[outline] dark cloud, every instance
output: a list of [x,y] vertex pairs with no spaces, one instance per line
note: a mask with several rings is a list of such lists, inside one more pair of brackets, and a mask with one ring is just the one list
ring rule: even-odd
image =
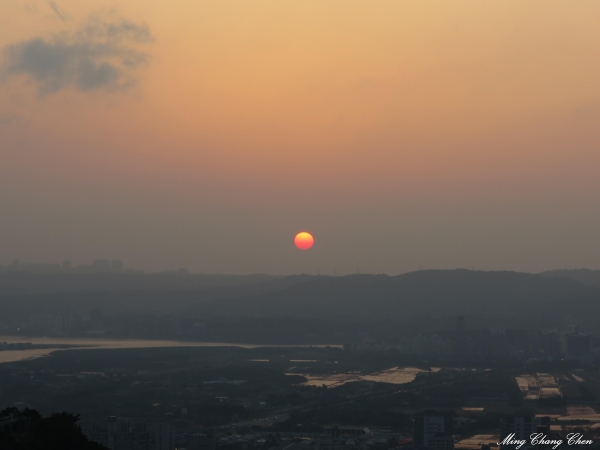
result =
[[148,27],[126,20],[115,22],[108,22],[94,16],[81,28],[73,34],[62,34],[50,39],[37,37],[4,47],[4,61],[2,72],[4,77],[20,75],[27,75],[36,82],[40,95],[54,93],[69,87],[74,87],[83,92],[98,89],[118,89],[128,87],[135,83],[134,71],[148,60],[149,56],[137,48],[142,44],[148,44],[154,40]]
[[104,39],[110,42],[120,42],[126,40],[130,40],[139,43],[148,43],[153,41],[154,39],[148,27],[144,25],[140,25],[127,20],[122,20],[118,22],[108,22],[94,16],[89,19],[87,24],[77,33],[80,38],[84,38],[92,40]]
[[57,3],[51,0],[48,0],[48,4],[53,11],[56,15],[59,18],[64,21],[68,19],[68,15],[57,5]]

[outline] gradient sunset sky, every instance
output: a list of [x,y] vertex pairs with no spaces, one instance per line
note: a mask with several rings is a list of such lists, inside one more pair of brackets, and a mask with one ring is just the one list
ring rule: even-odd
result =
[[[18,258],[23,262],[61,262],[65,257],[80,265],[96,258],[124,259],[126,266],[157,270],[181,267],[204,273],[335,273],[399,273],[424,268],[538,271],[559,268],[600,267],[600,3],[596,0],[565,1],[281,0],[209,1],[3,0],[0,11],[0,265]],[[313,249],[304,252],[295,248],[293,238],[298,231],[310,231],[316,239]]]

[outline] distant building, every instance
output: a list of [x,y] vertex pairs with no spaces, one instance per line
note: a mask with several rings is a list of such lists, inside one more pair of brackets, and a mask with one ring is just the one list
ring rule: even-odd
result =
[[112,416],[108,418],[107,427],[107,436],[106,440],[108,449],[115,450],[120,446],[123,446],[127,440],[127,436],[130,430],[130,424],[125,419]]
[[426,448],[432,450],[454,450],[454,438],[451,434],[447,433],[440,432],[431,437],[428,440],[428,444]]
[[593,361],[592,353],[592,342],[591,335],[583,333],[574,333],[566,335],[566,347],[567,359],[574,360],[583,363],[588,363]]
[[90,311],[89,320],[87,328],[87,332],[90,334],[101,334],[104,330],[104,326],[103,315],[102,310],[98,309]]
[[491,333],[489,329],[483,329],[478,332],[477,347],[477,353],[479,358],[486,359],[490,357],[491,353]]
[[122,260],[112,260],[110,263],[110,271],[114,273],[122,273],[124,270],[124,264]]
[[356,437],[368,434],[370,431],[369,429],[364,427],[342,426],[335,425],[331,426],[325,427],[325,433],[334,438],[342,436],[349,436]]
[[74,313],[62,314],[62,332],[78,332],[82,331],[83,327],[83,323],[81,315]]
[[147,430],[154,433],[154,446],[152,450],[172,450],[174,443],[174,437],[173,428],[167,423],[151,423],[147,424]]
[[101,309],[95,309],[90,311],[90,321],[95,322],[102,322],[103,318],[103,314]]
[[583,355],[587,355],[591,353],[591,335],[582,333],[576,334],[575,333],[567,336],[567,354],[576,356]]
[[319,440],[317,444],[317,450],[341,450],[344,446],[344,440],[340,437],[335,438],[329,437],[331,438],[324,438]]
[[174,436],[173,429],[169,424],[163,423],[131,422],[127,419],[111,416],[108,420],[106,429],[107,437],[105,442],[107,447],[112,450],[173,450],[174,444]]
[[[12,273],[16,272],[21,273],[49,274],[54,273],[124,273],[128,272],[133,273],[143,273],[145,271],[125,270],[123,260],[96,259],[89,265],[84,264],[74,267],[73,263],[68,259],[64,259],[61,264],[55,263],[22,263],[16,258],[11,264],[5,267],[0,266],[0,271]],[[186,269],[179,269],[179,274],[190,274]]]
[[467,352],[467,344],[466,325],[464,316],[457,317],[456,328],[456,354],[459,356],[466,356]]
[[443,416],[428,416],[423,415],[414,417],[413,443],[415,447],[419,448],[437,450],[450,450],[454,448],[454,440],[452,436],[452,418]]
[[188,435],[186,440],[187,442],[186,446],[186,450],[215,450],[216,446],[216,440],[214,434],[210,432],[206,432],[202,433],[193,433]]
[[20,433],[26,430],[30,426],[31,422],[31,417],[26,417],[16,416],[12,414],[0,418],[0,434],[7,434]]
[[[520,448],[524,450],[530,449],[535,447],[530,443],[530,438],[531,434],[548,430],[550,426],[550,417],[521,416],[515,416],[513,417],[509,417],[503,420],[501,425],[500,442],[503,442],[503,440],[514,433],[514,440],[526,440],[527,444]],[[500,446],[500,450],[516,450],[516,445],[504,444]]]
[[511,349],[510,341],[506,335],[504,333],[500,334],[494,334],[491,336],[490,347],[490,356],[495,357],[509,357]]

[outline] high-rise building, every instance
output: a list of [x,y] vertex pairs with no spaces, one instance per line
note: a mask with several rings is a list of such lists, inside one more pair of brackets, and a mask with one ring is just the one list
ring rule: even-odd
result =
[[154,436],[154,448],[151,450],[172,450],[174,445],[174,437],[173,428],[169,424],[165,423],[147,423],[147,429],[153,432]]
[[124,269],[124,264],[122,260],[112,260],[110,263],[110,271],[114,273],[122,273]]
[[114,416],[108,417],[107,428],[107,440],[106,440],[108,448],[112,450],[116,450],[120,447],[125,446],[128,440],[130,429],[130,423],[123,418],[118,418]]
[[62,328],[61,326],[63,332],[78,332],[82,331],[83,323],[81,315],[77,313],[67,313],[62,315]]
[[591,363],[593,359],[592,350],[592,336],[586,333],[573,333],[567,335],[567,359],[571,359],[583,363]]
[[454,441],[452,435],[452,418],[443,416],[429,416],[422,415],[414,417],[413,443],[415,447],[419,448],[435,450],[449,450],[454,448]]
[[456,354],[459,356],[465,356],[467,353],[467,343],[466,330],[465,317],[461,316],[457,318],[456,327]]
[[172,427],[166,423],[131,422],[126,419],[113,417],[108,418],[107,429],[107,438],[108,448],[112,450],[173,450],[174,446],[174,436]]
[[[500,437],[500,441],[501,443],[508,437],[514,434],[513,440],[525,440],[526,444],[520,448],[522,450],[526,450],[535,447],[531,444],[530,437],[532,433],[550,430],[550,417],[536,417],[532,415],[530,416],[520,416],[508,417],[502,421]],[[500,446],[501,450],[516,450],[516,445],[508,444],[504,444]]]
[[589,334],[581,333],[575,333],[567,335],[567,356],[585,356],[591,354],[591,337]]
[[95,309],[90,311],[89,317],[88,330],[87,328],[88,333],[98,333],[103,331],[104,327],[103,314],[101,309]]

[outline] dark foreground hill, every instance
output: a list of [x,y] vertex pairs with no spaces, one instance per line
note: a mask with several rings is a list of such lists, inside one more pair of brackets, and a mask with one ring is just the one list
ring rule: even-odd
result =
[[109,450],[96,442],[89,441],[77,424],[80,416],[67,413],[54,413],[48,417],[42,418],[37,411],[28,409],[21,411],[14,407],[10,407],[0,411],[0,424],[4,426],[0,430],[0,449],[5,450]]

